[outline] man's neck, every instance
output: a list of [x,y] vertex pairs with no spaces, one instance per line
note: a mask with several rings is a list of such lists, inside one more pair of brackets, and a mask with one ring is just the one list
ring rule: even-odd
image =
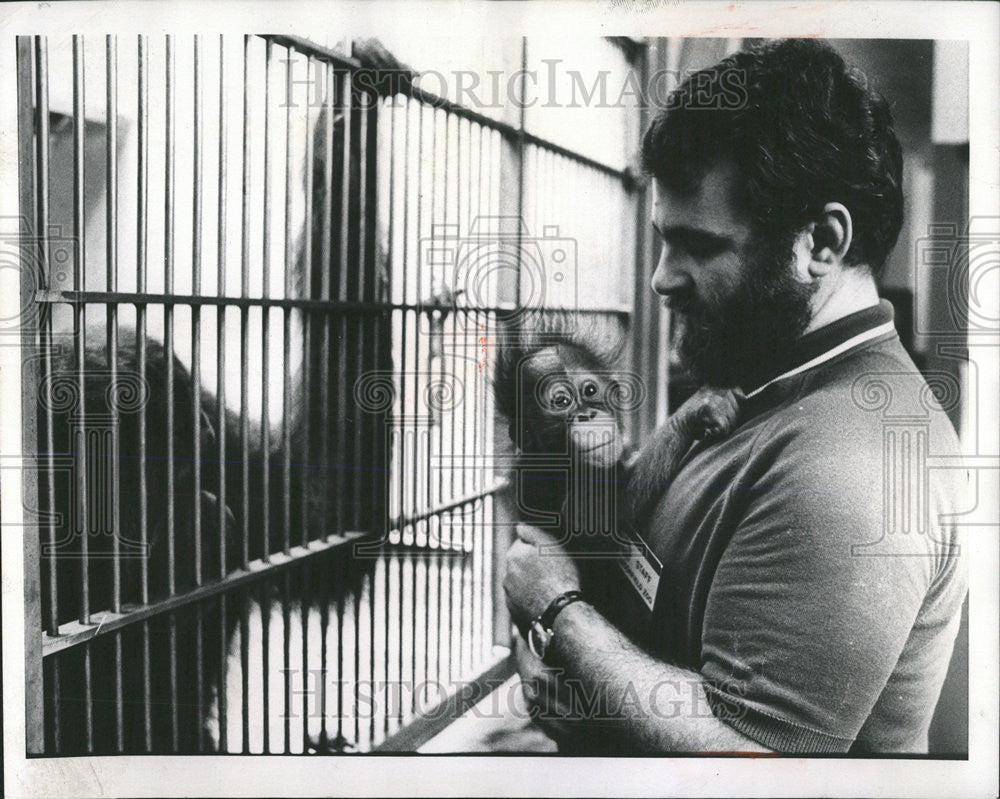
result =
[[803,333],[806,334],[823,327],[837,320],[856,312],[879,304],[879,297],[875,283],[869,271],[864,267],[850,267],[842,272],[836,288],[817,304],[814,310],[811,322]]

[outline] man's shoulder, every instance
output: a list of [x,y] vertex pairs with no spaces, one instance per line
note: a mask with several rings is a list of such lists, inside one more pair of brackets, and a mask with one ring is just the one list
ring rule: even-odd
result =
[[830,451],[848,459],[881,458],[893,435],[920,436],[933,455],[951,456],[959,452],[957,436],[945,411],[958,402],[960,388],[956,379],[948,373],[922,375],[895,337],[839,358],[801,375],[785,389],[779,401],[765,415],[767,420],[758,437],[758,444],[765,448],[803,447],[806,452],[820,453]]
[[951,384],[928,383],[894,337],[843,357],[801,375],[781,388],[781,395],[749,425],[752,435],[735,481],[750,497],[773,492],[787,499],[794,495],[796,508],[817,500],[828,510],[835,507],[845,514],[868,515],[875,524],[883,510],[887,479],[907,482],[897,488],[909,497],[911,489],[922,493],[942,508],[961,503],[962,476],[953,470],[929,469],[931,459],[953,459],[960,451],[956,434],[942,405],[952,401]]

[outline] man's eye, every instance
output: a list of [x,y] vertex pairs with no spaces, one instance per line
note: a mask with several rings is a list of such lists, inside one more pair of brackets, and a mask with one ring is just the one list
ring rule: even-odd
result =
[[598,387],[596,383],[592,381],[589,381],[584,384],[582,391],[583,396],[587,398],[591,398],[595,397],[598,393]]
[[696,259],[703,260],[714,257],[720,254],[726,248],[718,243],[709,241],[687,241],[684,246],[689,254]]

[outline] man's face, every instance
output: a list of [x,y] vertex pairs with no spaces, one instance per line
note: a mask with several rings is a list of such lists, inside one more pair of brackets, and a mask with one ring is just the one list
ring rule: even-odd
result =
[[740,386],[748,389],[759,375],[782,363],[811,320],[810,298],[816,286],[798,281],[793,270],[793,235],[780,239],[755,234],[746,218],[739,213],[733,199],[734,168],[724,164],[709,170],[694,193],[681,195],[654,181],[652,223],[664,243],[652,284],[654,291],[666,297],[676,323],[675,348],[683,366],[699,383],[723,387]]

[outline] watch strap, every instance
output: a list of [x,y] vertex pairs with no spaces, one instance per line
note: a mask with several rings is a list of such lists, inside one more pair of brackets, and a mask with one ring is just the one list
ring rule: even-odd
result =
[[578,590],[570,590],[560,594],[551,601],[545,610],[538,618],[540,624],[546,631],[551,631],[556,618],[563,609],[572,603],[583,600],[584,596],[582,592]]

